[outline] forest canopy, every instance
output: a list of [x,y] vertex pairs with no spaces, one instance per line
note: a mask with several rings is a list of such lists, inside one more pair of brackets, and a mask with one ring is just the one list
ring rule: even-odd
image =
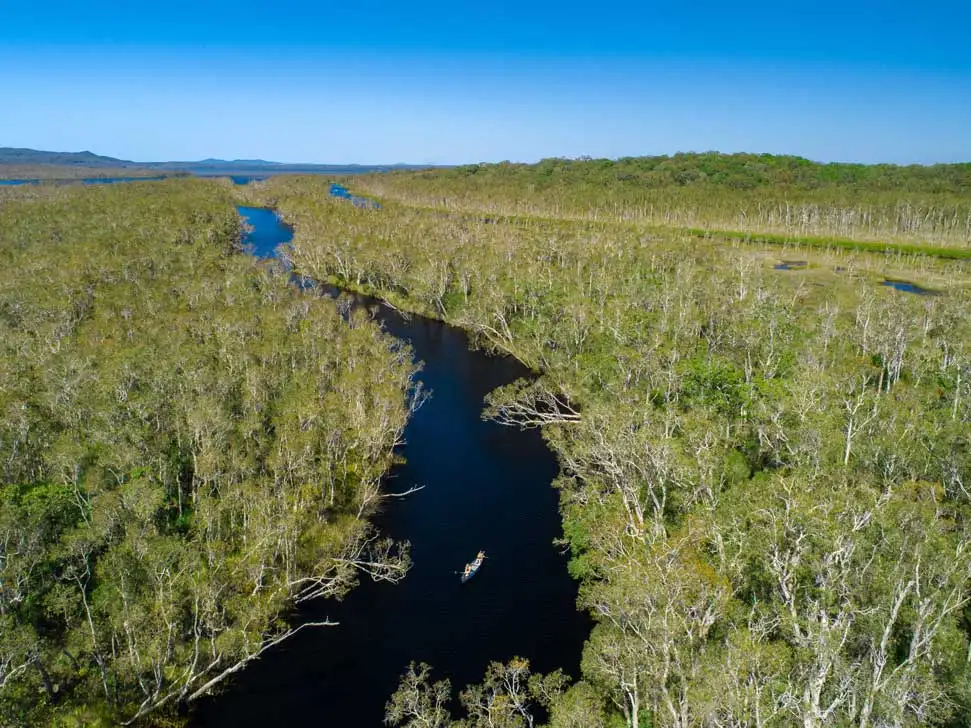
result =
[[[968,264],[900,253],[881,255],[804,245],[775,246],[710,236],[609,212],[617,187],[609,185],[593,196],[583,175],[610,180],[599,161],[563,163],[578,180],[544,188],[539,180],[556,164],[507,165],[362,178],[350,183],[355,191],[381,194],[381,210],[358,209],[329,199],[321,180],[273,179],[247,193],[276,205],[297,230],[289,256],[299,273],[387,298],[399,307],[444,319],[471,331],[481,345],[512,353],[543,374],[536,382],[512,384],[490,395],[485,415],[512,426],[539,427],[560,460],[561,515],[573,573],[581,582],[579,605],[597,620],[583,653],[580,679],[571,685],[560,675],[530,676],[528,664],[512,655],[488,667],[483,683],[463,689],[455,716],[448,680],[434,681],[429,665],[404,666],[401,687],[387,704],[389,725],[521,728],[548,718],[551,727],[826,726],[958,726],[971,721],[971,529],[971,273]],[[729,208],[741,199],[717,185],[715,199],[672,195],[660,210],[672,220]],[[927,192],[907,188],[886,197],[888,209],[913,209]],[[835,183],[826,194],[868,206],[870,193]],[[921,281],[934,295],[919,295],[884,284],[888,281]],[[770,186],[764,195],[746,192],[746,205],[789,194]],[[729,170],[748,161],[734,157],[724,161]],[[598,213],[578,214],[582,200]]]
[[398,307],[461,325],[478,345],[513,354],[541,375],[492,392],[482,415],[513,427],[539,427],[560,461],[560,513],[582,608],[596,621],[576,674],[533,675],[526,660],[510,655],[486,667],[483,681],[458,692],[423,664],[402,665],[403,682],[387,704],[387,723],[406,726],[598,728],[962,726],[971,723],[971,267],[942,254],[971,248],[967,164],[922,168],[836,166],[754,155],[682,155],[634,160],[563,160],[363,176],[348,183],[355,192],[380,196],[381,209],[352,206],[329,196],[329,179],[280,177],[233,190],[228,183],[187,180],[99,188],[0,189],[0,721],[14,725],[162,720],[298,629],[286,620],[288,606],[319,596],[340,597],[353,587],[362,562],[376,578],[401,579],[408,567],[407,546],[382,539],[367,522],[411,406],[411,353],[360,316],[343,321],[332,304],[299,292],[281,267],[242,256],[234,198],[277,208],[297,232],[283,256],[299,275],[384,297]]
[[287,611],[294,603],[319,596],[340,597],[355,584],[362,560],[377,578],[400,579],[408,568],[407,545],[382,540],[367,522],[409,411],[409,392],[414,369],[409,350],[360,316],[344,322],[332,303],[298,291],[281,269],[239,254],[241,227],[228,183],[187,180],[108,186],[6,190],[0,201],[0,688],[0,721],[3,725],[116,724],[192,701],[300,626],[288,625]]
[[510,180],[536,180],[558,177],[570,183],[587,180],[593,182],[628,182],[647,187],[687,186],[694,184],[708,184],[736,189],[766,188],[800,190],[835,188],[845,191],[895,191],[913,194],[947,192],[964,195],[971,192],[971,163],[903,166],[888,164],[817,163],[797,156],[762,154],[725,154],[711,152],[676,154],[672,156],[626,157],[613,160],[584,157],[579,159],[549,158],[534,164],[515,164],[509,163],[465,165],[449,170],[431,170],[421,174],[421,179],[435,177],[453,179],[474,175]]
[[769,234],[774,236],[932,245],[971,249],[971,163],[924,166],[822,164],[791,156],[711,153],[617,159],[547,159],[533,165],[507,163],[470,165],[455,168],[374,175],[348,180],[357,190],[418,206],[547,218],[641,223],[670,228]]

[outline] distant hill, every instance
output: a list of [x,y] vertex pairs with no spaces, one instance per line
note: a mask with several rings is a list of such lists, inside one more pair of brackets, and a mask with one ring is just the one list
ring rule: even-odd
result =
[[222,160],[210,158],[194,161],[135,162],[95,154],[89,151],[77,152],[55,152],[20,148],[0,147],[0,165],[23,167],[40,166],[53,166],[97,169],[102,168],[171,171],[186,172],[202,175],[236,174],[251,173],[259,174],[282,173],[353,174],[394,170],[427,169],[433,165],[389,164],[385,165],[282,163],[257,159]]
[[37,165],[76,166],[95,167],[108,167],[117,168],[140,165],[133,162],[95,154],[89,151],[77,152],[56,152],[19,148],[0,147],[0,164],[24,166]]

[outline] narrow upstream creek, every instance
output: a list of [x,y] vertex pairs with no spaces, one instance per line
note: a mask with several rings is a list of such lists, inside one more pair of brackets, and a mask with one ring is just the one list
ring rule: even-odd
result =
[[[392,470],[386,488],[398,492],[420,484],[426,488],[403,499],[391,499],[375,522],[385,534],[412,542],[413,568],[401,585],[377,584],[365,578],[343,603],[325,602],[306,605],[296,617],[305,620],[329,617],[340,622],[338,627],[305,631],[273,650],[235,677],[226,691],[200,703],[192,715],[193,726],[381,726],[386,702],[410,660],[431,663],[436,678],[449,677],[455,689],[480,680],[489,661],[526,657],[539,672],[561,667],[575,674],[590,623],[576,608],[577,585],[567,574],[566,559],[552,542],[561,534],[556,491],[549,486],[557,471],[557,462],[536,431],[519,431],[480,420],[484,397],[490,390],[530,374],[517,361],[472,350],[463,331],[419,316],[406,318],[372,299],[357,297],[357,304],[376,310],[376,318],[390,334],[407,340],[424,367],[417,377],[432,395],[408,424],[401,453],[408,461]],[[246,239],[258,257],[271,257],[276,246],[293,238],[271,210],[239,208],[253,230]],[[489,556],[478,575],[461,585],[458,572],[482,548]]]

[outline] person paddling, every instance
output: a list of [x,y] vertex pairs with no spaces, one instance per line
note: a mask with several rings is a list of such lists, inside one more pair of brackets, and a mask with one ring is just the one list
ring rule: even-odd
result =
[[462,579],[463,583],[473,576],[481,566],[485,557],[485,552],[481,550],[477,554],[476,559],[470,564],[466,564],[462,573]]

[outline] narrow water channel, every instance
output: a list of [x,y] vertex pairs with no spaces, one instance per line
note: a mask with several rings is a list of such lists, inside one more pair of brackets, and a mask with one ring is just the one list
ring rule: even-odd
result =
[[[541,672],[561,667],[575,675],[590,622],[575,609],[577,587],[567,574],[566,559],[552,542],[561,534],[556,492],[549,486],[557,471],[556,461],[536,431],[522,432],[480,420],[484,396],[492,389],[529,374],[516,360],[471,350],[463,331],[420,317],[405,318],[372,300],[359,298],[360,304],[378,308],[377,317],[389,333],[409,341],[424,366],[418,377],[432,395],[407,426],[402,454],[408,462],[392,470],[386,488],[398,492],[418,484],[426,488],[402,500],[393,499],[375,521],[384,533],[411,542],[414,567],[399,586],[363,581],[343,603],[323,602],[306,606],[298,615],[302,620],[327,616],[342,623],[338,627],[307,631],[272,651],[239,675],[226,691],[199,704],[192,717],[194,726],[381,726],[386,702],[410,660],[430,662],[438,678],[449,677],[456,688],[480,680],[489,661],[525,657]],[[247,238],[257,256],[266,257],[292,234],[270,211],[240,208],[253,230]],[[479,574],[463,585],[457,572],[481,548],[489,555]]]

